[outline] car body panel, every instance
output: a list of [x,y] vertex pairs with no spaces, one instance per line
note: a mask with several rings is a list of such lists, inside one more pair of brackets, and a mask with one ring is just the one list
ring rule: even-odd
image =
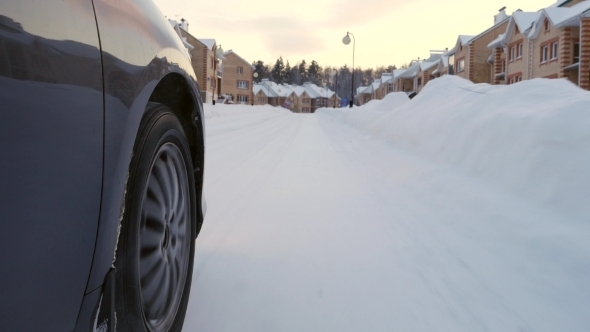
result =
[[118,225],[122,215],[122,205],[129,164],[131,159],[133,146],[140,122],[153,91],[164,77],[171,74],[182,76],[189,86],[200,121],[195,123],[204,137],[202,105],[195,75],[186,51],[182,42],[156,5],[150,1],[136,0],[94,0],[94,4],[102,48],[105,86],[105,162],[101,216],[94,259],[91,273],[86,291],[90,292],[101,286],[105,277],[112,265],[117,238]]
[[92,4],[90,0],[1,0],[0,5],[0,111],[2,118],[0,125],[0,265],[0,295],[1,329],[5,331],[71,331],[75,326],[86,287],[94,250],[99,217],[102,181],[103,145],[103,99],[101,54]]

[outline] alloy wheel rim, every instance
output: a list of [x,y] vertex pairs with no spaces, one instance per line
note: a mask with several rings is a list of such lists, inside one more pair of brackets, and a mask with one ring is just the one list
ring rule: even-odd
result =
[[139,271],[142,303],[145,322],[150,331],[167,331],[173,323],[182,297],[187,274],[190,245],[190,202],[187,172],[183,156],[177,146],[171,143],[165,143],[159,150],[152,164],[142,204],[140,235],[140,256]]

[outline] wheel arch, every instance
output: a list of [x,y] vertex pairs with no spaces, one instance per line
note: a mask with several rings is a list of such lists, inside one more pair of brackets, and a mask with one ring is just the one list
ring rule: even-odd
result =
[[203,221],[203,213],[201,203],[202,198],[205,144],[203,114],[203,106],[200,97],[198,86],[194,84],[196,88],[192,88],[191,85],[183,75],[172,72],[162,78],[153,91],[149,99],[150,102],[163,104],[172,110],[181,123],[187,138],[189,142],[196,183],[198,218],[194,229],[196,230],[195,237],[198,235]]

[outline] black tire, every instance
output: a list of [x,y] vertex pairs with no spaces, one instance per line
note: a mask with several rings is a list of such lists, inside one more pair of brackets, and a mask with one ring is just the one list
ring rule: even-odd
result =
[[195,227],[197,217],[195,183],[189,145],[179,120],[166,106],[151,103],[140,125],[130,166],[124,210],[115,262],[116,272],[116,311],[118,331],[161,332],[180,332],[186,315],[192,277],[194,249]]

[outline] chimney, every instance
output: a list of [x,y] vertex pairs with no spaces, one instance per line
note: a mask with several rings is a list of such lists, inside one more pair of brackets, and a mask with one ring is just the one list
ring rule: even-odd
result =
[[494,16],[494,25],[495,25],[503,21],[508,18],[508,15],[506,13],[506,8],[505,6],[500,9],[498,14]]

